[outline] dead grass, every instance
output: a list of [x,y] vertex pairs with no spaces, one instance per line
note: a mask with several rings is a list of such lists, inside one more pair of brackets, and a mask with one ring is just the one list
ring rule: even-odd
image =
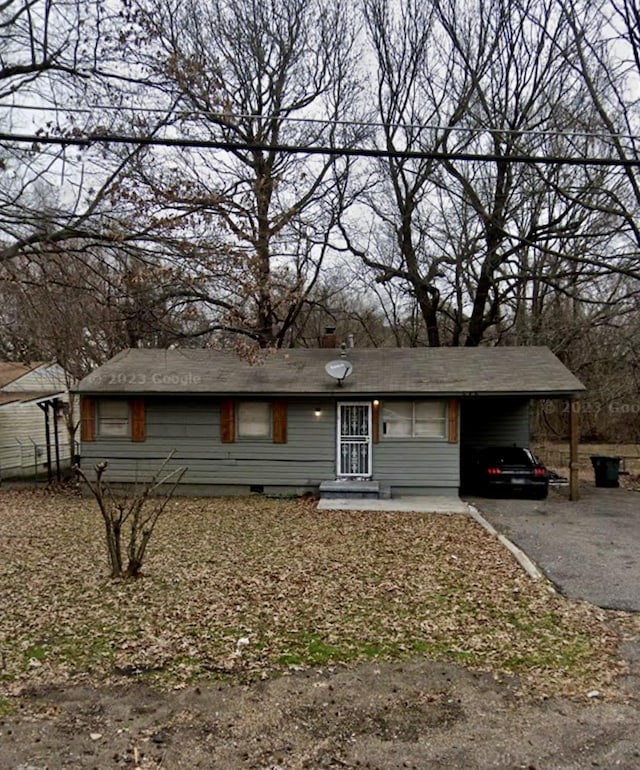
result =
[[[594,483],[594,473],[590,457],[595,455],[620,457],[620,486],[632,491],[640,491],[640,444],[610,444],[580,443],[579,448],[579,477],[581,482]],[[570,456],[568,444],[564,442],[549,442],[536,443],[534,450],[546,465],[567,478],[569,477],[569,466]]]
[[374,658],[391,660],[415,656],[462,662],[473,667],[519,674],[528,690],[541,694],[583,694],[592,689],[615,694],[614,676],[624,668],[618,658],[617,615],[553,595],[544,581],[533,583],[501,545],[467,517],[408,514],[317,512],[312,502],[262,499],[173,500],[151,543],[143,579],[129,583],[108,580],[99,519],[91,501],[68,495],[0,490],[0,697],[25,691],[30,685],[88,679],[98,684],[133,676],[172,686],[213,678],[247,679],[266,677],[302,666],[344,664]]
[[[617,456],[621,458],[621,470],[625,470],[632,475],[640,475],[640,444],[624,444],[580,443],[579,450],[580,475],[581,479],[593,481],[593,470],[590,458],[594,455]],[[570,454],[568,442],[558,442],[548,441],[536,443],[534,449],[537,455],[549,466],[556,470],[569,467]]]

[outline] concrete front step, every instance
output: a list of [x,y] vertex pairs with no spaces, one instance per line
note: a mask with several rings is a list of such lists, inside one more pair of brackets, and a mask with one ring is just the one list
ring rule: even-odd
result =
[[390,486],[373,480],[361,480],[342,479],[338,480],[328,480],[321,482],[319,489],[321,499],[390,499],[391,495],[390,490]]

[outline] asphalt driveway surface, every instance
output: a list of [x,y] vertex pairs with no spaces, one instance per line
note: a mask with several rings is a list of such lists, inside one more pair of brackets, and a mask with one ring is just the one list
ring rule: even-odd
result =
[[548,500],[467,498],[497,530],[518,545],[540,568],[562,593],[571,598],[583,599],[603,608],[640,611],[640,493],[621,489],[604,489],[582,484],[580,501],[569,502],[565,492],[550,491]]

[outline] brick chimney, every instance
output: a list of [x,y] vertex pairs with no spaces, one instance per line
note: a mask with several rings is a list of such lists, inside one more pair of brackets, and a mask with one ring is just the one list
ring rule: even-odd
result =
[[320,345],[321,348],[337,348],[337,342],[336,327],[332,326],[327,326],[321,338]]

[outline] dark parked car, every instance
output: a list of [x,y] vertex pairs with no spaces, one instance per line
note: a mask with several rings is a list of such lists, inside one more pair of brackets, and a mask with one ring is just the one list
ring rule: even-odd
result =
[[470,473],[470,480],[474,491],[480,494],[500,494],[508,496],[528,496],[538,499],[545,499],[548,493],[549,473],[546,467],[536,457],[530,449],[521,447],[489,447],[478,452],[475,456]]

